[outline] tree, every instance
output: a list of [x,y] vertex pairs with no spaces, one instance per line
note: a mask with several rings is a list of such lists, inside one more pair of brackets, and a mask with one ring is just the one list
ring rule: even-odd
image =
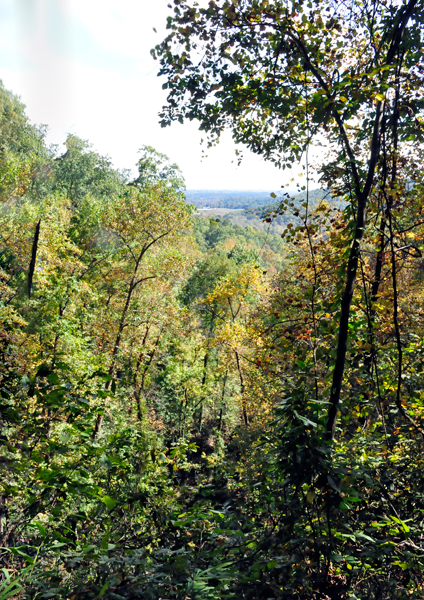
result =
[[[179,259],[183,258],[178,252],[174,252],[170,243],[190,222],[190,207],[175,192],[173,188],[168,188],[163,182],[139,189],[129,186],[121,196],[113,198],[106,205],[103,215],[103,234],[106,238],[106,242],[115,246],[116,254],[114,261],[105,278],[106,291],[109,283],[112,291],[108,303],[113,300],[109,308],[115,309],[112,313],[112,320],[111,327],[114,332],[108,369],[110,377],[115,377],[118,356],[122,345],[124,333],[132,308],[132,304],[140,286],[150,280],[159,278],[165,274],[169,275],[180,268]],[[102,421],[99,417],[96,428],[96,433]]]
[[0,202],[4,202],[16,197],[20,197],[29,191],[39,193],[45,186],[44,178],[39,176],[42,172],[49,173],[49,167],[50,157],[44,143],[44,138],[47,130],[45,126],[36,127],[30,123],[25,113],[25,107],[18,98],[4,88],[3,84],[0,80],[0,135],[1,139],[0,154]]
[[115,194],[123,193],[126,173],[120,173],[113,169],[109,158],[100,155],[92,150],[92,145],[74,135],[69,134],[65,143],[66,151],[63,155],[56,157],[54,165],[55,183],[54,188],[69,198],[76,208],[86,194],[96,197],[105,199]]
[[146,188],[160,182],[165,185],[173,188],[175,192],[182,193],[185,189],[185,184],[182,172],[176,164],[170,164],[168,157],[164,154],[160,153],[150,146],[144,146],[138,151],[141,156],[137,164],[139,175],[131,184],[142,188]]
[[[262,273],[259,266],[259,256],[256,251],[248,249],[242,245],[236,245],[228,252],[217,250],[198,262],[180,295],[184,304],[199,315],[202,329],[206,338],[203,361],[202,388],[206,389],[206,385],[210,370],[211,354],[217,353],[217,360],[212,369],[216,373],[222,370],[223,391],[218,401],[221,405],[220,410],[220,426],[224,416],[222,407],[227,381],[231,372],[235,373],[241,401],[243,420],[247,427],[249,421],[246,400],[246,379],[242,362],[245,357],[246,340],[251,332],[249,328],[251,314],[258,304],[264,291]],[[203,402],[205,394],[199,401],[199,424],[202,425],[203,413]]]
[[168,102],[160,116],[162,125],[168,125],[174,120],[197,119],[213,145],[227,126],[235,139],[284,169],[293,165],[314,141],[326,140],[330,156],[319,170],[321,181],[349,201],[350,209],[346,243],[349,247],[345,269],[345,283],[340,299],[340,313],[326,430],[329,437],[334,435],[345,365],[350,313],[370,197],[381,190],[383,200],[378,209],[385,224],[390,221],[391,199],[397,184],[398,163],[402,148],[411,142],[423,142],[421,121],[424,107],[420,90],[423,83],[424,63],[421,51],[423,32],[423,0],[378,3],[373,0],[345,2],[293,0],[288,2],[260,0],[210,1],[207,7],[176,0],[173,17],[168,18],[169,36],[151,52],[162,62],[159,74],[168,78],[163,87],[169,90]]

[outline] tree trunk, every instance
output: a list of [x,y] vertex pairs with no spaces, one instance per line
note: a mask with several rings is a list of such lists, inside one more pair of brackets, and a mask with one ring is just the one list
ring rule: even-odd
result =
[[[326,428],[326,434],[329,439],[333,439],[335,431],[336,420],[339,403],[346,356],[350,310],[355,284],[361,242],[364,234],[366,206],[373,183],[377,162],[380,156],[381,138],[384,104],[380,100],[376,105],[376,111],[367,176],[362,191],[353,153],[341,118],[337,111],[334,112],[334,117],[339,126],[340,132],[348,157],[353,178],[355,182],[356,197],[358,204],[356,220],[355,235],[351,248],[347,269],[346,282],[342,298],[336,358],[330,394],[330,406],[328,412]],[[409,0],[408,4],[401,7],[398,14],[389,49],[384,64],[392,65],[398,55],[403,36],[409,20],[415,10],[418,0]],[[312,65],[309,56],[307,56],[307,64],[327,91],[329,87]],[[398,56],[398,64],[401,65],[402,57]],[[393,117],[396,121],[397,105]]]
[[[140,262],[143,255],[143,253],[141,253],[137,260],[128,290],[126,300],[119,323],[117,336],[116,337],[112,354],[112,358],[108,373],[111,379],[106,382],[105,389],[109,390],[113,376],[114,376],[117,359],[118,354],[122,338],[123,331],[125,327],[126,318],[130,305],[133,292],[136,286],[136,279]],[[96,438],[100,431],[103,419],[103,415],[98,413],[95,426],[92,436],[92,440]]]
[[328,413],[326,428],[327,437],[331,439],[334,437],[337,413],[339,404],[345,364],[348,335],[348,329],[350,310],[356,279],[357,269],[360,250],[360,246],[364,233],[365,225],[366,197],[361,196],[358,202],[358,207],[355,232],[355,236],[350,253],[347,267],[346,282],[342,298],[338,337],[336,360],[333,372],[332,384],[329,401],[330,405]]
[[[203,375],[201,384],[202,388],[205,386],[207,375],[207,368],[209,357],[208,350],[205,354],[203,362]],[[201,430],[203,417],[203,405],[204,397],[202,397],[200,401],[199,422],[198,421],[199,429],[200,430]]]
[[238,350],[234,350],[237,366],[238,371],[240,380],[241,390],[242,407],[243,419],[246,427],[250,426],[249,425],[246,403],[244,395],[245,395],[245,385],[243,376],[240,363],[239,355],[237,351]]

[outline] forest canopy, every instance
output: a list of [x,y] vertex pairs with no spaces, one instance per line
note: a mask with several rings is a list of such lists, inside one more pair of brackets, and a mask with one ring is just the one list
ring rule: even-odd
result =
[[[86,141],[70,134],[63,153],[45,144],[45,129],[30,125],[20,100],[0,86],[0,322],[0,562],[0,598],[223,600],[228,599],[362,599],[423,598],[424,463],[423,160],[423,1],[211,0],[207,3],[175,0],[166,39],[153,50],[169,96],[160,116],[164,127],[175,120],[196,119],[212,145],[227,127],[237,141],[283,169],[303,161],[303,195],[271,194],[274,204],[249,208],[252,218],[262,218],[269,231],[240,226],[225,218],[198,216],[185,198],[183,173],[152,146],[142,146],[135,176],[117,170]],[[319,160],[309,160],[317,143],[323,147]],[[325,192],[311,190],[312,176]]]

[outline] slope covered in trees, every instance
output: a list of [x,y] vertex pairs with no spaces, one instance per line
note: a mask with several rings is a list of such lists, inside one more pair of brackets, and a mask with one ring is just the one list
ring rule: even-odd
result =
[[[195,216],[193,223],[194,227],[193,232],[200,251],[204,253],[222,249],[228,251],[240,246],[252,252],[252,256],[256,256],[255,260],[259,265],[273,273],[282,268],[286,253],[284,243],[280,236],[268,231],[269,227],[260,228],[248,225],[243,227],[234,223],[232,219],[215,217],[208,218]],[[262,218],[258,223],[267,225]]]
[[287,228],[289,224],[296,226],[300,225],[302,221],[299,216],[302,209],[302,205],[307,199],[310,210],[315,210],[320,206],[322,207],[327,204],[334,208],[343,208],[345,205],[342,200],[332,197],[331,193],[325,190],[315,189],[307,192],[294,193],[290,193],[273,194],[274,202],[265,204],[262,206],[252,206],[242,211],[230,212],[225,216],[236,225],[251,227],[265,231],[273,236],[282,234]]
[[186,195],[188,201],[198,208],[208,207],[215,208],[245,209],[251,207],[264,206],[270,202],[270,192],[235,191],[213,190],[187,190]]
[[286,197],[267,218],[286,217],[280,238],[224,220],[198,218],[185,200],[182,173],[151,147],[143,147],[136,180],[116,170],[84,141],[69,135],[63,155],[44,145],[43,131],[29,125],[20,101],[0,88],[1,171],[0,240],[0,557],[1,563],[0,598],[117,599],[362,599],[423,598],[424,590],[423,512],[424,362],[423,264],[424,236],[422,58],[423,2],[287,2],[212,0],[206,7],[176,0],[168,38],[156,50],[170,95],[162,120],[197,118],[213,140],[228,125],[237,139],[279,164],[292,164],[315,138],[329,142],[318,175],[338,201],[315,198],[310,191],[307,160],[305,196],[299,204]]

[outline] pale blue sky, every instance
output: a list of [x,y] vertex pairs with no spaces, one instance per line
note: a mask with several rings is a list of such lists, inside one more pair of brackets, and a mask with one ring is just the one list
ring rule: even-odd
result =
[[176,124],[164,129],[159,126],[157,115],[166,98],[157,74],[158,64],[150,57],[150,49],[164,38],[169,0],[0,0],[0,76],[6,87],[21,97],[33,122],[48,124],[50,129],[48,142],[62,145],[68,131],[90,141],[98,152],[109,155],[117,168],[133,168],[137,160],[137,150],[144,144],[150,145],[167,155],[182,168],[189,189],[254,189],[277,190],[300,172],[299,166],[290,174],[283,172],[247,151],[241,167],[237,167],[230,135],[225,135],[218,148],[207,151],[208,158],[202,161],[201,135],[196,123]]

